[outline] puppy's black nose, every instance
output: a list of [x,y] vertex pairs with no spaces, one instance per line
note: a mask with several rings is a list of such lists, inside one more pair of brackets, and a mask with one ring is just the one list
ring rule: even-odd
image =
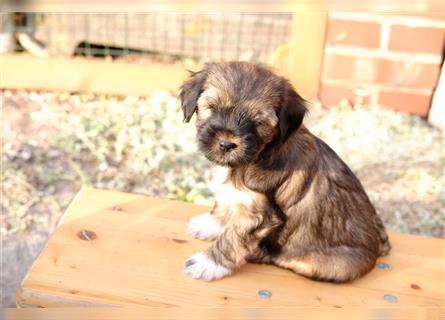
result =
[[226,140],[221,140],[219,143],[220,150],[226,152],[237,147],[238,146],[234,143]]

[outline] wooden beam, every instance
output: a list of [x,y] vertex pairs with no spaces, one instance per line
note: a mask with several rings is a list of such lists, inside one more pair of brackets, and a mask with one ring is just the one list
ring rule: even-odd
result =
[[136,95],[147,96],[155,90],[170,90],[175,92],[187,76],[185,69],[181,66],[157,63],[145,64],[130,63],[100,59],[54,57],[50,58],[37,58],[24,54],[10,54],[1,56],[1,77],[0,85],[2,89],[48,90],[70,92],[86,92],[119,95]]
[[[187,222],[193,216],[207,212],[210,208],[182,202],[119,192],[109,190],[83,189],[71,203],[60,224],[35,262],[18,290],[17,305],[23,307],[124,306],[170,307],[293,307],[327,307],[408,308],[419,307],[442,308],[444,299],[443,285],[444,281],[444,240],[408,235],[390,233],[390,240],[393,247],[388,256],[379,258],[379,266],[362,278],[347,284],[335,284],[312,281],[289,271],[269,265],[246,264],[229,277],[209,283],[192,279],[182,273],[182,267],[185,260],[196,252],[206,250],[211,243],[197,240],[186,234]],[[267,289],[273,294],[269,299],[262,299],[257,292]]]
[[327,18],[327,13],[295,13],[293,16],[291,37],[289,45],[289,55],[287,75],[299,93],[306,99],[317,99],[318,93],[324,47]]

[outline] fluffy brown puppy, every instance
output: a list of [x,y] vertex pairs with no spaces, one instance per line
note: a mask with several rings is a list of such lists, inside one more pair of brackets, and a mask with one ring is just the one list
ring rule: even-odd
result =
[[224,172],[219,185],[216,189],[216,203],[211,212],[192,218],[189,223],[188,232],[199,239],[216,240],[206,252],[196,253],[185,262],[184,271],[192,277],[209,281],[224,277],[246,262],[274,264],[310,278],[323,281],[344,282],[358,278],[372,269],[378,257],[389,252],[390,246],[383,224],[359,181],[350,169],[328,145],[310,133],[302,124],[306,111],[305,102],[296,92],[288,81],[259,66],[241,62],[207,64],[202,71],[194,73],[182,86],[180,96],[185,121],[188,122],[195,112],[199,148],[210,161],[222,167]]

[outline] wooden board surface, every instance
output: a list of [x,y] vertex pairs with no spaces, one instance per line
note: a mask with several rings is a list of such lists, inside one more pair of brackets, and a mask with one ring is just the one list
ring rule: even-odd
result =
[[[185,233],[187,220],[192,216],[206,212],[208,208],[187,203],[104,190],[84,189],[76,196],[49,242],[32,267],[17,293],[17,304],[22,307],[35,306],[53,307],[58,306],[154,306],[158,307],[185,306],[275,307],[356,306],[381,307],[439,307],[443,305],[444,295],[444,240],[390,233],[393,249],[390,255],[379,260],[388,264],[390,268],[386,270],[377,268],[363,278],[348,284],[334,284],[311,281],[286,270],[272,266],[247,264],[230,277],[210,283],[192,279],[182,274],[182,266],[187,257],[208,247],[209,243],[193,239]],[[273,295],[270,299],[259,298],[258,290],[268,289]],[[384,299],[385,295],[393,295],[398,302],[392,303]],[[93,240],[82,240],[82,230],[84,236]]]
[[0,59],[1,79],[0,84],[2,89],[48,90],[70,92],[81,92],[120,95],[132,95],[147,96],[156,90],[167,90],[176,92],[188,74],[184,67],[168,64],[155,63],[149,64],[143,64],[114,61],[107,61],[103,59],[70,58],[62,57],[38,58],[25,54],[2,54]]

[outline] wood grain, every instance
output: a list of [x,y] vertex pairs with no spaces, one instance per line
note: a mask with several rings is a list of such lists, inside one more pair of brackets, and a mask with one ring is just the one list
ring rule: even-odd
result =
[[287,69],[285,74],[291,81],[293,85],[302,97],[308,100],[313,100],[318,98],[319,89],[322,65],[322,61],[324,53],[326,24],[328,20],[328,13],[294,13],[292,21],[292,30],[289,45],[289,56]]
[[142,64],[114,61],[107,61],[103,59],[70,58],[62,57],[40,58],[33,57],[26,54],[1,54],[1,89],[51,90],[56,91],[98,93],[122,96],[129,95],[148,96],[157,90],[167,90],[176,92],[188,74],[184,68],[176,65],[156,63]]
[[[181,271],[184,260],[197,251],[204,250],[210,244],[192,238],[185,234],[186,222],[191,216],[206,212],[209,208],[182,202],[103,190],[83,189],[68,209],[61,223],[32,267],[17,293],[17,304],[22,307],[37,306],[147,306],[164,307],[183,306],[278,307],[282,306],[295,307],[335,306],[400,307],[439,307],[443,305],[444,293],[444,240],[390,233],[393,249],[390,255],[380,259],[390,265],[390,270],[376,269],[363,278],[348,284],[334,284],[311,281],[286,270],[264,265],[246,265],[228,278],[208,283],[186,277]],[[90,241],[81,239],[79,232],[84,230],[94,232],[95,238]],[[273,293],[270,299],[259,298],[258,290],[267,289]],[[397,296],[398,302],[393,304],[383,300],[386,294]]]

